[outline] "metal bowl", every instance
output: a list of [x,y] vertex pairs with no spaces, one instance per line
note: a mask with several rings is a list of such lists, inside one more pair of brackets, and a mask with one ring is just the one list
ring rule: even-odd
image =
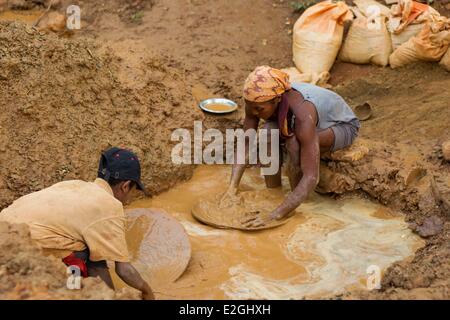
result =
[[[233,101],[228,99],[222,98],[210,98],[212,99],[207,99],[202,101],[199,103],[199,107],[204,111],[211,113],[220,114],[224,114],[233,112],[238,109],[238,105]],[[210,106],[214,104],[218,104],[231,107],[229,108],[231,109],[221,111],[209,109],[208,106]]]
[[365,103],[359,105],[355,107],[354,111],[359,120],[363,121],[367,120],[371,118],[373,113],[372,107],[369,103],[365,102]]

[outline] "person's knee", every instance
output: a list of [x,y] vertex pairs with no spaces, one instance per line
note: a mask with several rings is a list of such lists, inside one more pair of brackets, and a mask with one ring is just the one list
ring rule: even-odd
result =
[[352,145],[357,137],[359,132],[359,128],[353,124],[343,124],[335,126],[331,128],[334,134],[334,142],[332,147],[330,151],[332,152],[343,149]]
[[353,143],[359,135],[359,128],[355,127],[353,127],[351,131],[350,144],[354,144]]

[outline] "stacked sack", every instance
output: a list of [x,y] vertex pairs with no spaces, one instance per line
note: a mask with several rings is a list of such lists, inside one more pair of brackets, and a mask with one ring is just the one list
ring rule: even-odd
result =
[[389,21],[389,28],[392,34],[392,39],[394,51],[388,60],[392,68],[396,68],[418,61],[441,61],[441,65],[445,68],[450,71],[450,59],[446,53],[448,51],[450,40],[450,19],[443,17],[435,10],[431,7],[425,4],[410,0],[399,0],[397,5],[393,5],[391,9],[391,17]]
[[421,31],[415,36],[404,43],[393,52],[389,59],[390,68],[396,68],[418,61],[440,61],[449,48],[450,42],[450,19],[440,16],[431,16],[428,21],[426,21]]
[[291,82],[298,82],[309,83],[326,88],[330,88],[332,87],[328,82],[331,76],[329,72],[324,72],[319,75],[314,77],[312,74],[308,74],[300,73],[298,69],[295,67],[291,67],[289,68],[284,68],[280,70],[284,72],[289,76],[290,83]]
[[440,65],[445,69],[450,72],[450,46],[446,53],[443,57],[441,61],[440,60]]
[[372,12],[380,15],[385,17],[389,17],[391,13],[390,9],[386,6],[374,0],[353,0],[353,2],[356,7],[361,12],[366,15],[367,13]]
[[[288,68],[284,70],[296,81],[307,82],[326,87],[330,76],[329,72],[333,65],[338,54],[341,61],[359,64],[372,64],[383,66],[390,64],[393,69],[419,60],[428,61],[439,61],[442,66],[450,72],[450,19],[442,16],[430,6],[411,0],[399,0],[390,9],[374,0],[353,0],[355,7],[350,8],[342,1],[333,1],[329,0],[320,2],[307,9],[295,23],[293,31],[293,60],[296,68]],[[353,20],[344,42],[344,22]]]
[[341,61],[359,64],[366,64],[370,63],[381,66],[386,66],[389,61],[389,57],[392,51],[391,37],[386,24],[389,12],[388,8],[383,6],[372,0],[355,0],[356,8],[351,8],[356,17],[351,26],[341,50],[339,57]]
[[439,17],[440,15],[435,9],[425,4],[410,0],[399,0],[397,5],[391,6],[390,17],[388,27],[391,33],[393,49],[395,50],[410,39],[418,34],[423,28],[426,22],[430,20],[433,17]]
[[293,31],[293,60],[297,68],[309,82],[316,84],[324,84],[329,77],[329,71],[333,65],[342,43],[345,21],[352,19],[352,14],[346,4],[341,1],[335,3],[330,0],[321,2],[307,9],[296,22]]

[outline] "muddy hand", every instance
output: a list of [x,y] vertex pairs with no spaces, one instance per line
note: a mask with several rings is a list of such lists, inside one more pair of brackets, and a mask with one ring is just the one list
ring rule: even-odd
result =
[[261,216],[259,211],[255,211],[257,212],[250,212],[251,217],[247,218],[243,221],[243,225],[248,228],[257,228],[265,226],[272,221],[284,219],[285,215],[280,214],[275,211],[271,213],[268,217],[263,217]]
[[243,226],[247,228],[257,228],[265,226],[271,219],[266,217],[266,218],[261,217],[259,210],[254,212],[249,212],[247,217],[242,221]]
[[155,300],[155,297],[153,292],[151,291],[145,291],[147,292],[142,292],[142,300]]
[[229,188],[222,197],[219,203],[219,208],[221,209],[229,207],[239,202],[239,198],[237,195],[237,190],[233,188]]

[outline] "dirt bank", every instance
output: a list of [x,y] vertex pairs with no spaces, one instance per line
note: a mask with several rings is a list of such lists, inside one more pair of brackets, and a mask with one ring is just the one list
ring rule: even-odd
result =
[[182,74],[176,69],[169,67],[173,62],[165,58],[142,55],[137,65],[128,64],[112,52],[104,53],[105,48],[97,52],[95,43],[81,39],[75,40],[60,38],[56,35],[39,33],[20,23],[0,23],[0,94],[1,98],[0,133],[2,139],[0,161],[3,165],[0,169],[0,208],[4,207],[21,195],[43,188],[59,181],[76,178],[89,180],[95,178],[100,151],[112,145],[127,147],[135,151],[141,157],[144,182],[152,193],[166,189],[179,180],[190,176],[192,167],[175,167],[170,160],[170,135],[173,128],[192,127],[194,120],[202,117],[195,107],[194,102],[186,88]]
[[140,44],[136,49],[132,43],[125,47],[136,52],[144,50],[153,52],[157,55],[168,55],[181,62],[179,69],[183,69],[187,75],[189,88],[198,87],[205,88],[209,95],[226,97],[239,102],[240,106],[238,112],[224,116],[206,116],[204,126],[218,128],[235,127],[240,125],[243,115],[242,100],[242,84],[246,77],[257,65],[266,64],[281,68],[292,65],[291,56],[291,36],[289,32],[293,23],[299,14],[293,12],[288,1],[254,0],[237,0],[219,1],[197,0],[156,0],[153,5],[142,11],[142,17],[139,23],[129,23],[113,10],[115,6],[114,1],[78,1],[84,9],[86,23],[78,35],[93,38],[120,50],[124,42],[132,41]]

